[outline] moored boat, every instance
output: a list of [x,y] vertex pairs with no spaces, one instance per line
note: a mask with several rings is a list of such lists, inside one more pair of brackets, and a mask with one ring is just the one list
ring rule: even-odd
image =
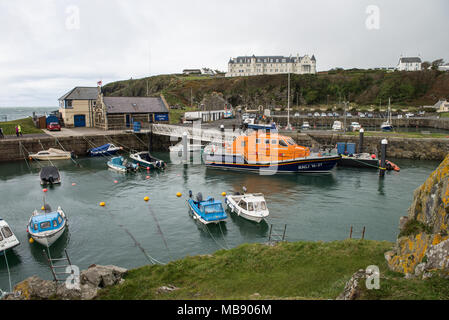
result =
[[113,158],[107,162],[107,166],[111,169],[121,172],[125,173],[128,172],[134,172],[138,170],[138,165],[134,163],[128,163],[128,161],[121,156],[119,156]]
[[29,154],[29,158],[31,159],[38,160],[59,160],[70,159],[73,153],[54,148],[50,148],[47,150],[40,151],[34,154]]
[[231,143],[226,145],[224,148],[216,147],[217,151],[205,154],[205,160],[206,166],[216,168],[236,170],[267,172],[267,174],[284,173],[329,173],[336,165],[341,156],[337,155],[328,155],[318,152],[312,153],[309,148],[297,145],[291,137],[268,132],[264,133],[255,132],[249,135],[243,135],[239,136]]
[[41,169],[40,174],[41,185],[48,185],[59,184],[61,183],[59,170],[54,166],[46,166]]
[[302,130],[309,130],[311,127],[309,123],[310,122],[304,121],[301,127]]
[[335,120],[337,121],[334,121],[332,128],[333,131],[341,131],[343,129],[343,125],[341,121]]
[[246,219],[259,223],[268,217],[269,213],[264,196],[262,193],[249,194],[245,192],[244,194],[237,193],[233,195],[227,195],[225,198],[225,204],[229,210]]
[[118,151],[123,149],[122,147],[118,147],[111,143],[109,143],[98,147],[89,149],[88,152],[89,156],[97,156],[106,155],[104,156],[112,155],[116,154]]
[[6,221],[1,218],[0,219],[0,255],[4,254],[6,251],[11,249],[19,245],[20,243],[16,236],[15,235]]
[[195,219],[204,224],[218,223],[227,219],[227,215],[223,208],[221,201],[218,201],[211,197],[209,197],[205,200],[203,200],[202,194],[198,193],[195,201],[193,198],[192,191],[189,191],[189,198],[187,201],[189,208]]
[[146,168],[153,169],[163,169],[167,166],[166,165],[164,161],[154,157],[147,151],[141,151],[143,152],[139,152],[131,154],[130,157],[139,167],[143,167],[145,170]]
[[37,242],[45,246],[50,246],[59,239],[64,232],[68,226],[67,218],[64,212],[60,206],[56,211],[51,211],[51,209],[48,205],[44,205],[44,210],[40,212],[37,210],[35,210],[30,218],[27,228],[27,232],[31,238],[32,238]]

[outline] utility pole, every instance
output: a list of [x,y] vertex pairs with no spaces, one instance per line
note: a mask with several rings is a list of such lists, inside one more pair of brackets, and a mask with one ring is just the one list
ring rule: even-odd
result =
[[193,100],[192,87],[190,91],[191,91],[191,108],[193,108]]
[[290,73],[288,73],[288,106],[287,104],[288,118],[287,128],[289,131],[291,127],[289,119],[290,111]]

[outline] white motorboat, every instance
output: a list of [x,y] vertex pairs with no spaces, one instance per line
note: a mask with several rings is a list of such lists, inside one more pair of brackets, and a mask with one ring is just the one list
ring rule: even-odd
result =
[[165,169],[166,165],[164,161],[154,157],[147,151],[141,151],[143,152],[139,152],[130,154],[130,157],[139,167],[153,169]]
[[342,122],[337,120],[338,121],[334,121],[332,128],[333,131],[341,131],[343,129],[343,125]]
[[27,231],[30,237],[34,239],[37,242],[45,246],[51,246],[55,241],[59,239],[64,232],[68,226],[68,222],[66,216],[64,212],[60,207],[55,211],[52,212],[50,207],[48,205],[44,205],[44,210],[40,212],[37,210],[35,210],[30,218],[27,228]]
[[268,217],[269,213],[264,196],[260,193],[248,194],[249,193],[239,194],[238,193],[233,195],[227,195],[225,198],[225,203],[227,207],[231,211],[244,218],[258,223]]
[[[188,142],[187,147],[187,151],[192,153],[195,152],[201,152],[201,151],[203,147],[201,144],[189,144]],[[183,146],[182,141],[176,144],[177,145],[171,146],[169,147],[169,151],[174,153],[178,153],[183,151]]]
[[11,249],[19,245],[20,243],[17,238],[14,234],[6,221],[1,218],[0,219],[0,255],[4,254],[6,251]]
[[34,154],[29,154],[29,158],[31,159],[38,160],[57,160],[70,159],[73,153],[53,148],[49,148],[51,149],[40,151]]

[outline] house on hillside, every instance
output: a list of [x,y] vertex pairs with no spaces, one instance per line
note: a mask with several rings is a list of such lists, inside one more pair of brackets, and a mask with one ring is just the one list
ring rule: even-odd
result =
[[200,69],[185,69],[182,71],[184,75],[196,74],[200,74],[202,73]]
[[447,112],[449,112],[449,102],[445,99],[440,99],[433,107],[435,108],[438,113]]
[[58,99],[59,103],[59,113],[63,122],[66,127],[93,127],[92,111],[95,106],[98,94],[98,89],[95,87],[75,87]]
[[421,65],[422,63],[421,58],[417,57],[401,57],[396,68],[396,70],[401,71],[419,71],[422,69]]
[[95,127],[107,130],[120,130],[133,128],[133,122],[139,122],[142,128],[148,128],[149,123],[169,123],[169,106],[162,95],[159,97],[104,97],[101,92],[97,98],[96,104],[93,110],[93,122]]

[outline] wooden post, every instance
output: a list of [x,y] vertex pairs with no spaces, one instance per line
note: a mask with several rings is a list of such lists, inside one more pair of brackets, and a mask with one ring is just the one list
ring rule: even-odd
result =
[[362,241],[364,239],[365,231],[366,229],[364,225],[362,233]]
[[286,240],[285,239],[286,230],[287,224],[285,224],[284,227],[283,236],[282,237],[282,241]]
[[349,238],[352,239],[353,226],[351,226],[350,229],[350,234]]

